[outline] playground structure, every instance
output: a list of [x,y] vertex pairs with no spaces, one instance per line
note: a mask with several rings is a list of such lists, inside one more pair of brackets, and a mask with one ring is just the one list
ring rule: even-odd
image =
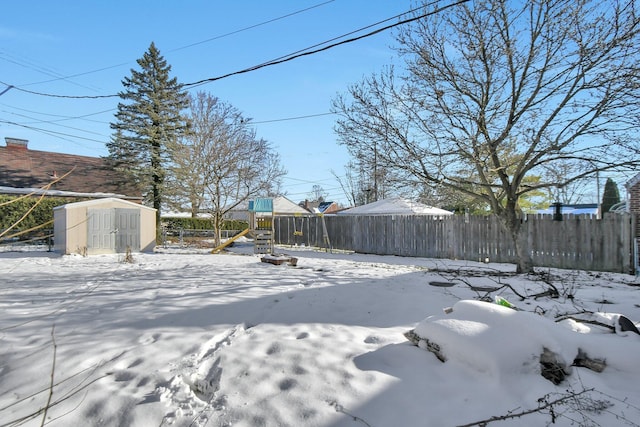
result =
[[259,254],[273,254],[273,235],[274,237],[273,222],[274,211],[273,204],[273,199],[267,198],[259,198],[249,201],[248,209],[249,213],[249,227],[215,248],[210,252],[213,254],[218,253],[241,237],[249,234],[253,236],[254,242],[254,253]]
[[212,250],[211,253],[218,253],[241,237],[247,235],[251,236],[254,241],[254,254],[266,254],[262,261],[278,265],[284,262],[295,266],[295,259],[281,254],[274,254],[275,228],[276,217],[291,217],[293,229],[288,229],[295,241],[294,245],[301,243],[305,234],[308,230],[309,218],[315,216],[320,217],[321,221],[323,242],[325,248],[331,251],[331,245],[323,215],[319,213],[314,214],[307,212],[283,197],[273,198],[257,198],[248,202],[248,217],[249,227]]
[[254,238],[254,253],[259,254],[273,254],[273,248],[274,224],[273,220],[274,212],[273,199],[269,198],[257,198],[249,202],[249,227],[252,231]]

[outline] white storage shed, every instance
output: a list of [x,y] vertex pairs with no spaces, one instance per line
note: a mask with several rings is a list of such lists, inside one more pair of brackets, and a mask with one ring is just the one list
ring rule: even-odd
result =
[[132,252],[152,252],[155,246],[156,232],[156,214],[155,209],[117,198],[106,198],[68,204],[54,208],[54,249],[64,254],[78,253],[90,255],[94,254],[123,253],[128,249]]

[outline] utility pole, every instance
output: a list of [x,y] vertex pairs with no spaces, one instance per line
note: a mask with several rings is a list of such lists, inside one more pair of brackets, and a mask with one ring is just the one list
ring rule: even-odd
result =
[[377,160],[377,140],[374,140],[374,193],[374,202],[379,200],[378,199],[378,181]]
[[599,171],[596,171],[596,175],[597,195],[597,218],[600,219],[602,218],[601,206],[600,187],[600,178]]

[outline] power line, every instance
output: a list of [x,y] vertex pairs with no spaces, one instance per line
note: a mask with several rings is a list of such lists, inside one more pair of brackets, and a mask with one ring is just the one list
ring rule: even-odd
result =
[[[351,43],[377,34],[384,31],[439,13],[449,8],[468,2],[469,0],[461,0],[439,8],[433,11],[412,17],[380,28],[362,35],[334,43],[312,50],[304,49],[295,53],[282,57],[254,66],[219,76],[200,80],[200,81],[185,84],[184,87],[194,87],[233,76],[250,72],[266,67],[280,64],[302,57],[311,55],[328,50],[341,45]],[[402,16],[412,12],[420,8],[416,8],[396,16]],[[331,41],[344,37],[346,35],[331,39]],[[326,42],[314,45],[314,47],[328,43]],[[361,30],[362,29],[347,33],[352,34]],[[377,24],[373,24],[364,28],[369,28]],[[380,21],[385,22],[395,17]],[[429,6],[434,4],[437,2],[432,2]]]
[[[70,80],[68,80],[76,76],[63,76],[62,74],[48,68],[29,61],[28,59],[22,59],[16,58],[6,52],[0,52],[0,59],[37,72],[50,76],[55,78],[45,81],[47,82],[63,80],[80,87],[91,90],[95,90],[96,89]],[[20,86],[26,86],[40,83],[31,83],[29,84],[25,84]],[[2,55],[6,56],[3,59]]]
[[334,115],[337,113],[327,112],[325,113],[321,113],[302,116],[291,117],[276,119],[257,121],[252,121],[248,123],[250,124],[262,124],[279,122],[304,119],[318,117],[330,115]]
[[194,43],[168,51],[169,52],[173,52],[181,50],[198,45],[222,38],[232,35],[255,28],[292,16],[296,15],[321,6],[331,3],[336,0],[329,0],[297,11],[275,18],[237,30]]
[[5,93],[7,90],[12,89],[22,92],[27,93],[34,95],[50,97],[54,98],[77,99],[99,99],[119,97],[119,94],[103,95],[60,95],[33,91],[11,85],[0,80],[0,84],[7,86],[7,89],[1,93]]
[[[170,50],[167,52],[173,52],[183,50],[198,45],[226,37],[265,25],[274,22],[299,14],[333,2],[336,0],[329,0],[322,3],[316,4],[306,8],[302,9],[246,27],[227,33],[204,40]],[[114,65],[105,67],[98,69],[79,73],[68,76],[60,76],[58,77],[48,72],[43,67],[39,67],[46,71],[40,71],[44,74],[56,77],[58,78],[21,85],[21,87],[34,85],[69,79],[111,69],[120,67],[128,64],[132,61],[128,61]],[[17,64],[25,66],[24,64]],[[9,61],[16,63],[15,61]]]
[[[305,49],[261,64],[219,76],[200,80],[192,83],[183,84],[182,87],[194,87],[220,80],[236,75],[244,74],[250,72],[263,68],[288,62],[298,58],[315,54],[331,49],[338,46],[354,42],[377,34],[404,24],[410,23],[441,12],[448,9],[467,2],[471,0],[459,0],[459,1],[443,6],[432,11],[385,26],[359,36],[340,41],[329,45],[312,50]],[[22,88],[14,87],[14,89],[35,95],[60,98],[81,99],[96,99],[118,97],[120,94],[90,96],[86,95],[75,96],[71,95],[61,95],[30,91]],[[418,9],[413,9],[395,17],[404,15]],[[313,46],[323,45],[328,42],[324,42]],[[0,83],[8,86],[12,86],[1,81]],[[361,30],[357,30],[347,34],[352,34]],[[338,37],[330,40],[335,40],[345,36]],[[436,4],[436,2],[432,2],[428,6]],[[381,22],[385,22],[394,18],[390,18]],[[362,27],[369,28],[372,26]]]
[[62,137],[63,136],[84,140],[92,142],[97,142],[104,145],[104,141],[83,137],[54,131],[43,129],[38,128],[31,126],[10,121],[4,120],[0,120],[0,123],[3,123],[21,127],[31,130],[47,134],[51,136],[57,136],[61,138],[70,142],[74,142],[70,140]]
[[[102,114],[117,110],[113,108],[92,113],[89,113],[78,116],[71,116],[46,113],[21,108],[5,104],[0,104],[4,106],[12,109],[29,113],[60,118],[57,120],[41,120],[38,122],[48,123],[52,123],[60,121],[65,121],[72,120],[83,119],[87,121],[98,123],[106,123],[103,121],[85,119],[88,117]],[[11,114],[15,114],[16,113],[7,112]],[[31,119],[38,120],[33,118]]]
[[36,118],[27,115],[16,113],[9,112],[2,110],[5,113],[14,115],[20,117],[30,119],[35,121],[31,122],[22,123],[23,125],[38,124],[50,124],[78,131],[96,135],[101,136],[103,135],[101,133],[86,130],[79,128],[68,126],[56,122],[59,121],[50,121],[40,120]]

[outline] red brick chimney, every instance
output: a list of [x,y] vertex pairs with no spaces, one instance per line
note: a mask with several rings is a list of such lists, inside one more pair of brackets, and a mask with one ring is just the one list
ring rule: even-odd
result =
[[28,148],[28,140],[15,138],[7,137],[5,137],[5,141],[6,145],[7,148],[14,149],[27,150]]

